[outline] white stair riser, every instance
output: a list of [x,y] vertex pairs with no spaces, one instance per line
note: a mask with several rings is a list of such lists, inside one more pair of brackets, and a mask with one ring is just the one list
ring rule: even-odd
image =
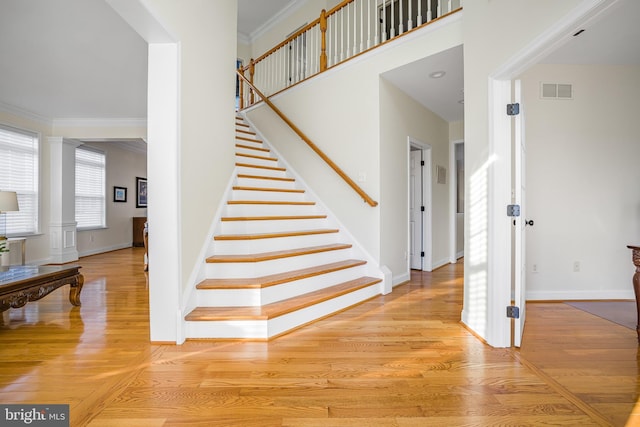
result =
[[224,210],[223,216],[263,216],[286,215],[313,215],[318,213],[317,205],[283,205],[231,204],[227,204]]
[[[235,149],[236,154],[242,154],[255,155],[268,157],[272,157],[268,151],[249,149],[251,148],[237,147]],[[255,148],[264,148],[257,145],[253,143],[249,142],[248,144],[243,144],[241,145],[251,146],[249,147],[255,146]]]
[[[292,189],[296,188],[295,181],[288,181],[265,179],[249,178],[245,178],[239,177],[237,180],[236,185],[240,186],[249,187],[271,188],[288,189]],[[260,174],[256,174],[260,176],[265,176]]]
[[292,249],[331,244],[339,242],[339,233],[328,233],[324,234],[297,236],[249,240],[216,240],[213,245],[214,253],[223,255],[238,254],[242,255]]
[[[286,171],[268,169],[251,167],[247,166],[237,166],[238,175],[239,174],[259,175],[273,177],[287,177]],[[240,159],[236,158],[236,163],[245,164],[250,164],[250,162],[246,161],[250,159]],[[278,166],[276,165],[269,165],[272,166]]]
[[347,281],[356,279],[364,274],[364,268],[358,267],[336,271],[317,276],[309,277],[294,281],[280,284],[261,289],[240,289],[236,290],[220,289],[197,290],[197,296],[198,306],[203,307],[220,307],[231,306],[235,307],[246,306],[257,306],[268,304],[319,290]]
[[209,339],[213,338],[224,339],[258,339],[267,337],[267,321],[252,320],[248,321],[185,321],[185,336],[194,339]]
[[263,201],[293,201],[298,202],[305,201],[305,197],[304,193],[285,192],[275,191],[265,191],[243,190],[233,190],[229,200],[240,200]]
[[241,263],[207,263],[205,270],[205,277],[209,279],[238,278],[251,278],[282,273],[289,271],[295,270],[342,261],[350,258],[351,249],[345,249],[343,250],[336,250],[298,256],[257,262]]
[[328,228],[326,219],[286,219],[281,220],[262,220],[222,221],[220,229],[222,234],[250,234],[274,232],[296,231],[302,229],[315,229]]
[[[260,159],[235,155],[236,162],[241,163],[245,163],[250,165],[259,166],[275,167],[279,167],[277,160]],[[267,156],[261,156],[264,157],[269,157]]]
[[307,308],[273,319],[266,321],[249,320],[245,321],[186,321],[186,336],[190,338],[208,338],[215,337],[219,338],[258,339],[267,339],[331,314],[371,298],[378,294],[378,286],[376,284],[359,290]]

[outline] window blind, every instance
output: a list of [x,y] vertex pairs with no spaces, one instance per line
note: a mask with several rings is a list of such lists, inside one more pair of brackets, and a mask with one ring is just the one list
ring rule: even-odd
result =
[[39,196],[39,134],[3,125],[0,125],[0,190],[15,191],[18,197],[19,211],[6,213],[6,230],[8,236],[32,234],[38,232]]
[[78,228],[90,228],[105,227],[105,155],[101,152],[82,147],[76,148],[75,207],[75,215]]

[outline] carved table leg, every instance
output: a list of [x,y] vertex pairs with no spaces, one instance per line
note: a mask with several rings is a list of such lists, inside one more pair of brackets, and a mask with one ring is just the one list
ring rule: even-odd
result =
[[638,336],[638,341],[640,344],[640,280],[640,248],[633,248],[633,262],[636,268],[636,271],[633,277],[633,284],[636,301],[637,317],[636,331]]
[[75,279],[75,281],[70,284],[69,300],[72,305],[77,306],[81,306],[80,295],[84,282],[84,278],[82,274],[78,274]]

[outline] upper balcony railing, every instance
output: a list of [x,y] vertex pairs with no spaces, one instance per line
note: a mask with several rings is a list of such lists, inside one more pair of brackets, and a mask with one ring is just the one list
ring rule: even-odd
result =
[[[367,51],[461,9],[463,0],[345,0],[329,11],[322,10],[320,17],[297,31],[284,41],[238,70],[241,74],[268,97]],[[242,109],[250,106],[259,101],[250,85],[240,79],[238,108]]]

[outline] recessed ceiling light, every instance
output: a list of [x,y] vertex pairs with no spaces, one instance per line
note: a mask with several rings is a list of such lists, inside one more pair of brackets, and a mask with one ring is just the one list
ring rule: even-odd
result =
[[430,73],[429,76],[430,77],[435,79],[443,77],[446,73],[445,71],[437,71]]

